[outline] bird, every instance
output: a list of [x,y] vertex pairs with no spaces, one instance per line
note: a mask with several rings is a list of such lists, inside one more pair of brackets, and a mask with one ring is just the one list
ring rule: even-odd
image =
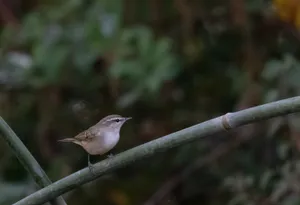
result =
[[[88,156],[88,167],[93,174],[93,165],[90,161],[90,155],[102,155],[108,152],[115,147],[119,140],[120,136],[120,132],[121,128],[126,121],[132,119],[132,117],[122,117],[121,115],[113,114],[107,116],[103,118],[96,124],[81,132],[73,138],[66,138],[57,141],[62,142],[69,142],[74,143],[80,146],[87,152]],[[111,158],[111,155],[107,156]]]

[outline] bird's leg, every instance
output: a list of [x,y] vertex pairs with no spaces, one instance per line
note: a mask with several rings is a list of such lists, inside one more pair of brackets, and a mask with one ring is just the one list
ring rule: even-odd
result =
[[95,174],[93,165],[90,161],[90,154],[88,154],[88,167],[90,171],[94,176]]

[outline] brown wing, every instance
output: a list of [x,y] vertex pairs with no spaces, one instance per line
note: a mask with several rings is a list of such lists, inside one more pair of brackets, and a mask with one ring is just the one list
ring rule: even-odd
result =
[[86,130],[80,133],[76,136],[74,138],[79,141],[89,141],[93,139],[94,137],[94,136],[90,130],[88,130],[90,129]]

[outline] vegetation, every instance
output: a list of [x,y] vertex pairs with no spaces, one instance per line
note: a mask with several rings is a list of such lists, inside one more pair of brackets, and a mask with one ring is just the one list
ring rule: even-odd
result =
[[[102,0],[86,1],[80,0],[58,1],[5,1],[0,4],[1,23],[0,98],[0,114],[18,135],[48,175],[51,181],[55,181],[86,166],[86,154],[77,146],[57,144],[57,140],[67,136],[73,136],[108,114],[117,113],[134,117],[122,130],[121,141],[112,152],[117,153],[186,127],[226,113],[285,98],[299,95],[299,49],[300,3],[296,0],[230,0],[226,1],[148,0]],[[179,147],[126,167],[71,192],[64,196],[68,204],[112,204],[116,205],[149,204],[210,204],[278,204],[291,205],[299,203],[299,142],[298,115],[290,115],[242,127],[227,134],[217,134],[191,144]],[[0,204],[11,204],[35,191],[34,181],[1,138],[0,149]],[[93,161],[103,160],[106,156],[92,157]],[[193,166],[194,172],[188,171]]]

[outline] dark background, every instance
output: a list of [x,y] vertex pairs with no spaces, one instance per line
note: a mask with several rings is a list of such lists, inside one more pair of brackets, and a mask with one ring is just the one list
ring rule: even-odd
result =
[[[0,4],[1,35],[0,40],[0,115],[8,122],[54,182],[87,166],[86,153],[77,145],[56,143],[58,139],[72,136],[94,124],[107,114],[118,114],[134,117],[121,129],[121,140],[111,152],[115,154],[162,136],[226,113],[289,97],[298,95],[300,90],[299,44],[300,40],[300,2],[296,0],[279,0],[273,1],[251,0],[98,0],[38,1],[2,0]],[[242,127],[231,132],[216,135],[164,152],[111,173],[93,182],[84,185],[64,195],[68,204],[77,205],[89,204],[94,205],[196,205],[200,204],[215,205],[261,205],[278,204],[291,205],[300,203],[300,162],[298,158],[300,146],[299,115],[290,115]],[[4,141],[0,137],[0,205],[8,205],[35,191],[35,184]],[[104,160],[107,156],[94,156],[92,162]]]

